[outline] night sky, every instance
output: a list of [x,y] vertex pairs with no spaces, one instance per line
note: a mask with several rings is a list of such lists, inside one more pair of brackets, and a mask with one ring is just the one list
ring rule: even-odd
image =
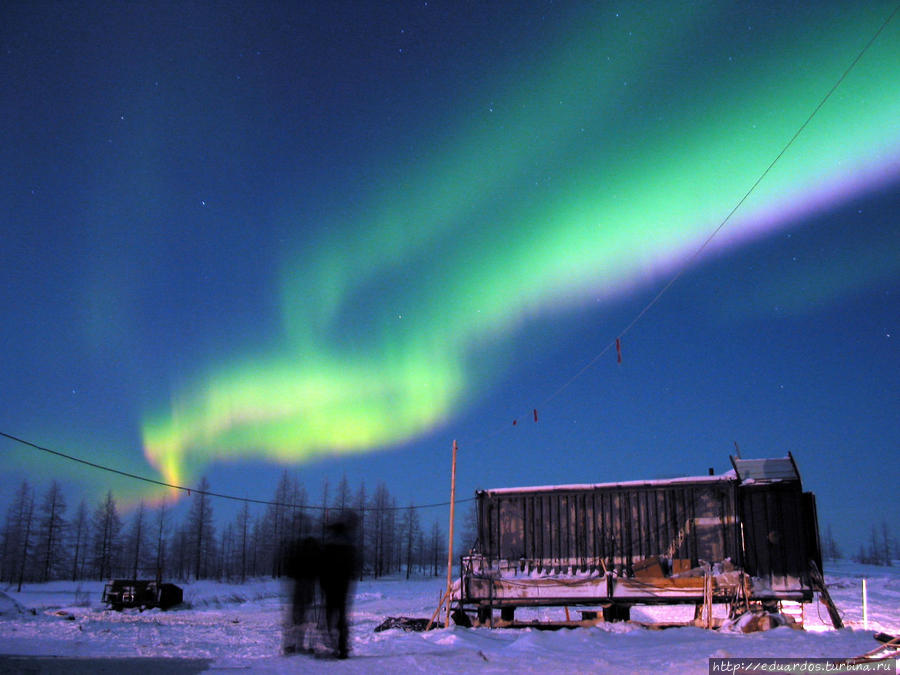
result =
[[[204,474],[215,491],[267,500],[286,466],[316,495],[324,479],[387,484],[401,505],[447,501],[451,440],[460,441],[458,495],[469,498],[475,488],[671,477],[727,470],[737,442],[744,457],[795,456],[806,486],[818,495],[820,522],[852,551],[876,523],[896,517],[900,404],[900,17],[896,15],[780,160],[699,256],[694,256],[795,134],[895,8],[893,0],[858,3],[342,2],[150,3],[5,2],[0,10],[2,264],[0,268],[0,430],[84,459],[180,485],[194,486]],[[23,477],[42,488],[53,478],[92,500],[112,488],[123,503],[165,494],[160,488],[83,467],[1,439],[3,504]]]

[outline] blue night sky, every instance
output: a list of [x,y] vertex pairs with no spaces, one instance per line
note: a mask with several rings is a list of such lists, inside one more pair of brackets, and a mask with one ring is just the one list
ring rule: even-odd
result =
[[[447,501],[451,441],[460,441],[458,496],[489,487],[658,478],[726,471],[736,441],[745,457],[795,455],[806,486],[818,496],[820,519],[851,552],[876,524],[900,511],[896,483],[900,401],[900,15],[893,18],[807,127],[700,256],[694,255],[750,189],[890,15],[894,3],[773,3],[429,2],[4,3],[0,11],[2,265],[0,269],[0,431],[88,460],[174,484],[195,486],[204,474],[217,492],[268,500],[285,466],[316,496],[324,480],[387,484],[401,505]],[[94,500],[111,488],[123,504],[165,495],[159,487],[92,470],[0,438],[4,470],[2,504],[24,477],[42,489],[54,477],[74,496]],[[676,282],[642,315],[649,302],[680,272]],[[611,347],[621,335],[622,363]]]

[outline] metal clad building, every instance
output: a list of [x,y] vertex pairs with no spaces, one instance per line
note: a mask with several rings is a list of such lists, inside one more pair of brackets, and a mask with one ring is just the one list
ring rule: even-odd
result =
[[710,480],[699,479],[669,483],[620,484],[479,491],[477,495],[481,552],[487,559],[525,562],[548,570],[575,567],[582,571],[601,569],[603,563],[621,572],[630,569],[634,561],[662,555],[672,558],[713,561],[735,556],[739,546],[735,523],[735,504],[732,481],[717,477]]
[[[736,569],[753,580],[753,599],[811,601],[810,561],[821,567],[814,495],[804,492],[793,456],[778,459],[746,460],[732,458],[734,470],[724,475],[608,484],[565,485],[487,490],[476,492],[479,541],[474,554],[463,558],[462,603],[483,603],[488,592],[492,604],[515,606],[531,604],[562,604],[572,602],[571,583],[552,585],[553,578],[603,576],[609,583],[582,584],[588,600],[624,598],[623,602],[697,602],[698,594],[683,577],[693,570]],[[650,565],[658,565],[653,588],[630,581]],[[502,580],[515,577],[534,579],[511,586]],[[542,582],[539,593],[527,585]]]

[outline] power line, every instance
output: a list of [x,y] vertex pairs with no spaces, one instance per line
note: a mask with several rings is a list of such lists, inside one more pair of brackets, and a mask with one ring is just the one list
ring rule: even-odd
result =
[[[899,3],[865,45],[784,146],[732,209],[672,277],[626,326],[589,361],[562,385],[542,401],[540,405],[544,406],[558,396],[585,373],[605,354],[615,346],[618,352],[621,340],[687,271],[690,266],[703,252],[766,177],[854,68],[900,10]],[[29,447],[97,469],[168,488],[182,491],[190,495],[194,493],[240,502],[283,507],[327,511],[329,507],[290,504],[194,489],[124,471],[86,460],[30,442],[7,433],[0,431],[1,436]],[[360,506],[358,510],[401,510],[413,508],[433,508],[451,505],[447,502],[402,507],[398,506],[379,509]],[[499,427],[495,432],[484,437],[475,443],[482,442],[500,433]],[[454,500],[460,502],[474,501],[474,498]],[[537,408],[533,408],[535,423],[538,417]]]
[[[879,27],[789,140],[732,209],[671,278],[622,330],[579,370],[538,405],[542,407],[554,399],[592,367],[609,351],[615,346],[618,352],[621,340],[684,274],[726,225],[789,149],[812,120],[850,73],[900,10],[899,3]],[[485,437],[481,441],[494,437],[506,426]]]
[[[326,511],[338,509],[340,507],[333,507],[288,503],[237,496],[205,490],[201,490],[166,482],[117,469],[109,466],[89,461],[72,455],[48,448],[4,432],[0,431],[0,436],[37,450],[97,469],[111,473],[184,492],[189,495],[196,494],[247,503],[287,508]],[[413,509],[435,508],[451,505],[447,502],[416,505],[380,507],[368,507],[362,506],[349,510],[368,511],[399,511]],[[456,499],[456,503],[474,501],[474,498]]]

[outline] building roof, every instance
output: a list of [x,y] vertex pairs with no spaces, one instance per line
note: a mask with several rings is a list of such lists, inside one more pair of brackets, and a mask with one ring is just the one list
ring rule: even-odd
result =
[[476,491],[491,494],[545,492],[577,492],[594,489],[603,488],[646,487],[664,486],[674,484],[717,483],[737,480],[733,470],[720,475],[708,475],[679,477],[666,479],[625,481],[619,482],[574,484],[563,484],[489,489]]
[[665,479],[624,481],[607,483],[565,484],[487,489],[477,491],[491,494],[545,492],[576,492],[600,488],[618,488],[649,487],[691,483],[711,483],[737,481],[743,484],[782,481],[800,481],[800,476],[792,456],[789,452],[784,458],[745,459],[730,457],[734,469],[718,475],[689,476]]

